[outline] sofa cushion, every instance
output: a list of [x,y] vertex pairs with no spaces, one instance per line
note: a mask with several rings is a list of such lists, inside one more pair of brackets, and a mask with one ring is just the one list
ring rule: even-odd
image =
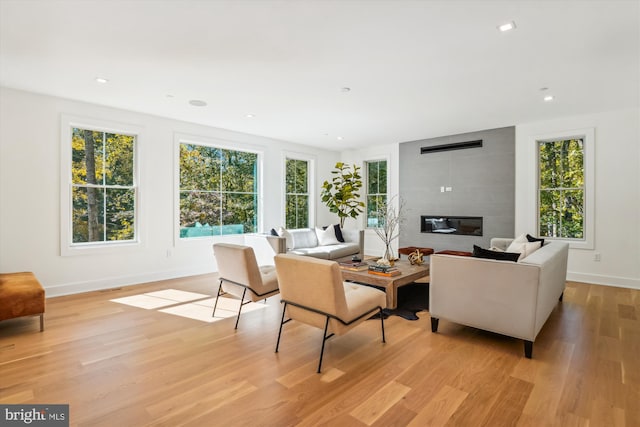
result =
[[541,247],[540,241],[532,242],[521,243],[514,241],[509,246],[506,250],[506,252],[517,253],[521,254],[518,260],[525,258],[534,252]]
[[312,248],[318,246],[318,241],[315,230],[310,228],[306,228],[302,229],[294,229],[286,230],[291,237],[291,246],[288,246],[289,249]]
[[502,261],[510,261],[517,262],[517,261],[521,254],[520,253],[502,252],[497,252],[482,248],[474,244],[473,249],[473,257],[490,259]]
[[311,256],[317,258],[333,260],[351,255],[359,251],[359,243],[340,243],[340,244],[325,246],[319,246],[311,248],[301,248],[290,251],[289,253],[300,255]]
[[335,233],[335,229],[332,225],[324,228],[315,227],[315,232],[317,237],[318,245],[322,246],[339,244],[338,240]]

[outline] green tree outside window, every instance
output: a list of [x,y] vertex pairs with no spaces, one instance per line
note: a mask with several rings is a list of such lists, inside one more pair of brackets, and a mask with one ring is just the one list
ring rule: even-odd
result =
[[258,156],[254,153],[224,149],[196,144],[180,143],[180,237],[185,238],[230,234],[252,233],[257,230],[258,195],[257,188],[257,174]]
[[72,148],[71,192],[72,198],[72,242],[75,244],[116,241],[130,241],[135,239],[136,195],[134,154],[136,141],[135,136],[77,128],[72,128],[71,142]]
[[376,228],[384,226],[384,217],[380,215],[387,201],[387,160],[374,161],[366,162],[367,182],[366,207],[367,217],[367,227]]
[[286,165],[285,218],[286,228],[304,228],[309,227],[309,161],[287,158]]
[[553,141],[538,141],[539,173],[539,234],[544,237],[574,239],[584,239],[585,219],[584,215],[585,199],[584,160],[584,139],[568,139]]

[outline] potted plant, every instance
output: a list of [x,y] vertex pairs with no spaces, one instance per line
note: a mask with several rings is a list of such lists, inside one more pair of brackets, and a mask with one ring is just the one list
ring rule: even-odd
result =
[[349,217],[356,218],[364,211],[365,203],[359,200],[360,196],[358,192],[363,185],[362,178],[359,172],[361,168],[356,165],[349,165],[342,162],[337,162],[333,171],[331,172],[334,176],[331,182],[325,181],[322,186],[321,197],[322,202],[328,207],[331,212],[337,213],[340,220],[340,226],[343,227],[345,219]]

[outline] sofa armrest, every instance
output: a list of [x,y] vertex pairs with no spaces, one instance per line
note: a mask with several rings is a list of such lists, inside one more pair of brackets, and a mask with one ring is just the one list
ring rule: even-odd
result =
[[342,229],[342,232],[345,242],[358,243],[359,247],[359,254],[364,257],[364,237],[365,233],[364,230],[352,229]]
[[268,235],[266,236],[265,236],[268,242],[273,249],[276,254],[282,253],[286,253],[287,250],[286,245],[286,238],[284,237]]

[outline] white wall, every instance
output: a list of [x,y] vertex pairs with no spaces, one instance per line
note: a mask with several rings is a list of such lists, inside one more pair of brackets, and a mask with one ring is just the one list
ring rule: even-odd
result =
[[[283,224],[283,157],[285,152],[302,153],[315,159],[316,187],[331,176],[330,171],[339,157],[338,153],[270,139],[122,110],[4,88],[0,88],[0,272],[33,271],[51,296],[216,271],[211,249],[212,239],[174,243],[174,133],[180,133],[224,140],[239,148],[257,148],[264,153],[263,174],[263,232]],[[60,135],[61,113],[135,125],[142,128],[139,151],[140,161],[141,223],[144,227],[143,245],[137,250],[105,255],[60,256]],[[320,224],[335,222],[336,218],[320,203],[316,208],[316,222]],[[259,260],[269,260],[273,255],[266,246],[256,243]],[[240,236],[231,236],[223,239],[242,243],[245,239]]]
[[[516,125],[516,235],[527,232],[535,235],[536,211],[536,164],[535,151],[530,148],[534,136],[595,127],[595,249],[570,249],[568,275],[569,280],[636,288],[640,288],[640,109],[632,109],[563,118],[542,122]],[[593,261],[596,253],[601,254],[601,262]]]

